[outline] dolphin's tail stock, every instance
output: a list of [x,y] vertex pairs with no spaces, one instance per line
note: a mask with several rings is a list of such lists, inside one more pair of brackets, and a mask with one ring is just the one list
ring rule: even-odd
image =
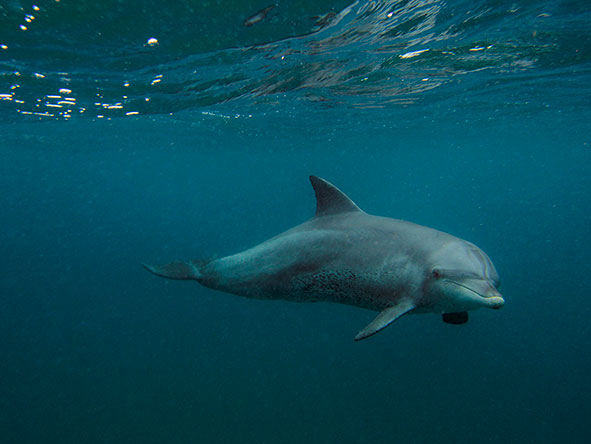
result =
[[156,275],[170,279],[183,280],[194,280],[201,281],[202,275],[200,269],[203,264],[201,261],[190,261],[186,262],[178,261],[167,264],[154,266],[146,264],[142,264],[147,270]]

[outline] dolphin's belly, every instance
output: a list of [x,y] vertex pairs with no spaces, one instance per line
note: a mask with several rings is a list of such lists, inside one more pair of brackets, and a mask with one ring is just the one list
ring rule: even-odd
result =
[[373,246],[369,246],[363,236],[353,236],[349,233],[315,230],[303,232],[296,232],[266,242],[244,252],[215,261],[203,270],[204,277],[201,283],[211,288],[246,297],[261,299],[279,299],[298,302],[326,301],[340,303],[375,310],[381,310],[396,303],[400,297],[411,290],[408,276],[412,269],[412,261],[400,253],[393,259],[386,260],[382,254],[375,255]]
[[309,273],[305,273],[294,277],[289,284],[289,288],[286,299],[299,302],[316,301],[334,302],[379,311],[396,304],[401,296],[407,292],[407,287],[396,275],[387,276],[382,273],[367,271],[357,271],[346,269],[332,269]]
[[[297,302],[331,302],[345,304],[379,311],[396,303],[402,294],[407,293],[407,286],[402,282],[396,283],[396,276],[385,276],[371,271],[359,272],[348,269],[341,269],[335,268],[315,270],[311,270],[309,266],[303,265],[262,278],[258,275],[237,280],[219,279],[203,283],[208,287],[245,297],[259,299],[276,299]],[[299,267],[299,272],[293,269]]]

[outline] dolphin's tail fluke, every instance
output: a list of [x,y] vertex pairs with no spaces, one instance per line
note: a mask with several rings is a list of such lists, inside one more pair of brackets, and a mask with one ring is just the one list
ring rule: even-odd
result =
[[178,261],[167,264],[155,266],[146,264],[142,264],[147,270],[156,275],[170,279],[183,280],[195,280],[200,281],[202,277],[200,270],[200,266],[197,261],[192,261],[186,262]]

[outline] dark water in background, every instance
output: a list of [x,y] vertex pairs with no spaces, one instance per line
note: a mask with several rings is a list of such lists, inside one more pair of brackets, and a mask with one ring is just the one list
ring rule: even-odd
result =
[[[3,443],[159,443],[163,442],[342,443],[524,443],[587,442],[590,394],[589,315],[591,164],[591,14],[587,2],[426,1],[422,2],[277,2],[274,11],[250,28],[242,21],[269,4],[252,0],[207,2],[103,1],[46,1],[36,3],[0,0],[0,339],[0,427]],[[477,243],[491,256],[500,274],[507,305],[500,311],[479,310],[465,326],[446,325],[436,315],[408,316],[366,342],[354,343],[351,339],[375,314],[340,305],[253,301],[207,290],[194,283],[159,280],[145,272],[139,263],[225,255],[253,245],[310,217],[315,207],[308,174],[324,176],[348,193],[364,210],[432,226]]]

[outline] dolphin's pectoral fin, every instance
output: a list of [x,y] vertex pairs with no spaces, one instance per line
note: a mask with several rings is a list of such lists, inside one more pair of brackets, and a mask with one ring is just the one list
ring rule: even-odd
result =
[[198,280],[201,278],[201,274],[194,263],[179,261],[163,265],[155,266],[144,264],[142,264],[146,269],[156,275],[170,279],[185,280],[193,279],[194,280]]
[[460,325],[465,323],[468,322],[468,314],[465,310],[464,312],[448,313],[441,314],[444,322],[449,324]]
[[355,336],[355,341],[359,341],[377,333],[405,314],[414,309],[415,307],[414,303],[410,301],[403,301],[392,307],[387,308],[380,312],[376,318]]

